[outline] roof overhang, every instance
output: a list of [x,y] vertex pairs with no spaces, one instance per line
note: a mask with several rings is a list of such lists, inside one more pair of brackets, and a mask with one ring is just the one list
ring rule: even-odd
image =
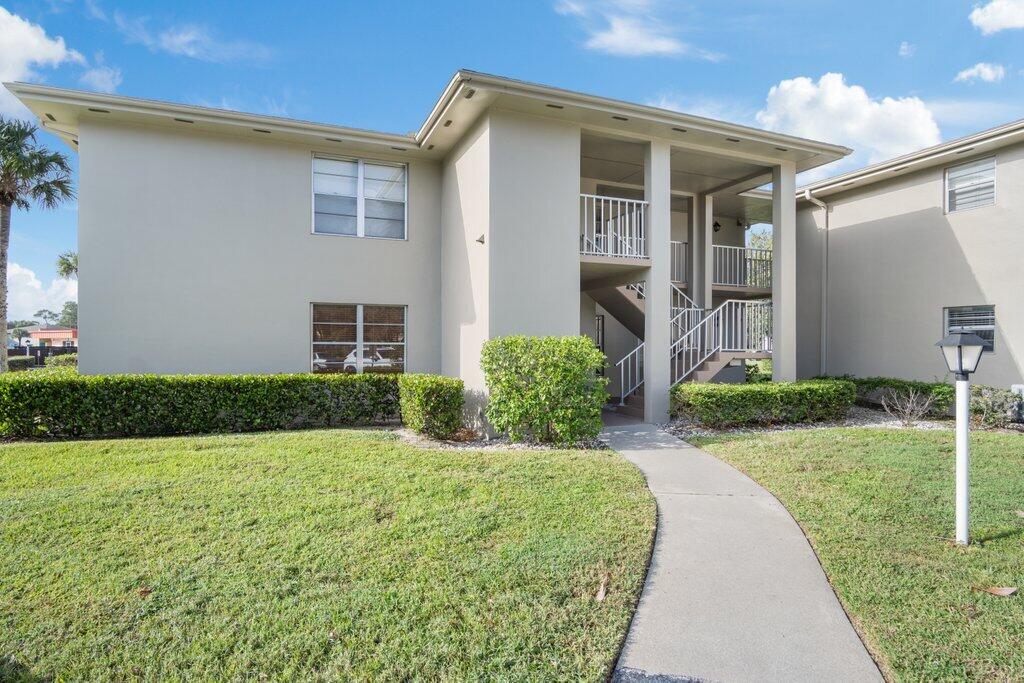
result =
[[76,144],[80,120],[92,119],[203,130],[261,139],[343,146],[348,149],[385,150],[429,158],[442,158],[488,108],[495,107],[572,122],[590,130],[605,131],[632,137],[665,139],[678,147],[742,157],[767,164],[791,161],[799,173],[834,161],[852,152],[849,148],[666,110],[460,69],[449,82],[417,133],[404,135],[204,107],[21,83],[8,83],[4,85],[36,115],[43,126],[71,144]]
[[503,109],[572,122],[589,130],[633,137],[663,139],[678,147],[748,158],[766,164],[790,161],[802,172],[837,160],[852,152],[849,148],[657,108],[465,70],[455,74],[416,136],[417,142],[426,147],[448,149],[465,133],[483,111],[493,106]]
[[817,197],[843,192],[912,173],[938,165],[954,164],[961,159],[965,160],[990,153],[1001,147],[1024,142],[1024,119],[970,135],[853,171],[802,186],[797,189],[797,199],[805,199],[808,192]]

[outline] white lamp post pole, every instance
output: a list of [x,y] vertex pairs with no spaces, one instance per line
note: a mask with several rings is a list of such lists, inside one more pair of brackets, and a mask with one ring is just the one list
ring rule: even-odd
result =
[[955,476],[955,541],[957,545],[965,546],[969,544],[969,456],[970,374],[976,371],[978,363],[984,351],[985,341],[973,333],[951,333],[937,344],[941,349],[948,368],[955,375],[956,416],[955,439],[956,453]]
[[955,496],[955,539],[957,545],[969,545],[969,421],[970,383],[966,375],[955,381],[956,399],[956,422],[955,433],[956,455]]

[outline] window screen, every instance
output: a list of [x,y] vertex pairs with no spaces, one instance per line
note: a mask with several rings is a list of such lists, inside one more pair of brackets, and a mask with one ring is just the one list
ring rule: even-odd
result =
[[349,160],[314,157],[313,162],[313,229],[315,233],[399,239],[406,238],[406,183],[407,171],[405,166],[353,159]]
[[945,172],[946,208],[948,212],[960,211],[995,204],[995,157],[990,157],[948,168]]
[[311,347],[313,372],[380,373],[400,373],[405,371],[405,348],[406,308],[402,306],[390,306],[351,304],[328,304],[314,303],[312,307],[312,326]]
[[946,334],[957,333],[973,333],[985,340],[985,350],[990,352],[994,351],[995,316],[993,306],[964,306],[945,308],[945,320]]

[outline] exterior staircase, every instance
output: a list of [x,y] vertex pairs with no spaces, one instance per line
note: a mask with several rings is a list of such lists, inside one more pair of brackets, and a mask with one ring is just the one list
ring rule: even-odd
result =
[[[727,300],[711,311],[701,308],[674,285],[672,286],[670,366],[673,386],[681,381],[710,382],[723,369],[736,359],[760,359],[771,358],[772,346],[772,306],[770,300]],[[616,364],[620,377],[621,394],[617,410],[621,412],[642,417],[644,373],[643,368],[644,341],[635,348]],[[637,303],[633,304],[633,310],[641,310],[643,298],[643,282],[631,286],[614,288],[622,299],[629,301],[629,292],[634,292]],[[639,321],[639,333],[630,330],[642,338],[642,314]],[[604,308],[615,315],[611,308]]]

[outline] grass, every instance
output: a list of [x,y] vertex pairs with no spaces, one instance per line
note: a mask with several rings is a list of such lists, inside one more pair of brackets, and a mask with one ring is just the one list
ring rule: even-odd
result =
[[[612,452],[556,451],[466,452],[415,449],[385,432],[337,430],[132,440],[7,444],[0,452],[0,679],[268,679],[272,680],[467,679],[602,679],[611,668],[643,581],[655,522],[655,506],[638,471]],[[607,598],[594,598],[606,582]]]
[[1004,681],[1024,679],[1024,594],[1002,599],[977,591],[977,587],[1024,586],[1024,519],[1016,512],[1024,509],[1024,437],[1018,434],[972,432],[972,545],[962,549],[951,544],[954,522],[953,498],[954,452],[953,432],[873,429],[825,429],[695,439],[700,446],[746,472],[780,498],[807,533],[839,597],[890,678],[898,680],[981,680]]

